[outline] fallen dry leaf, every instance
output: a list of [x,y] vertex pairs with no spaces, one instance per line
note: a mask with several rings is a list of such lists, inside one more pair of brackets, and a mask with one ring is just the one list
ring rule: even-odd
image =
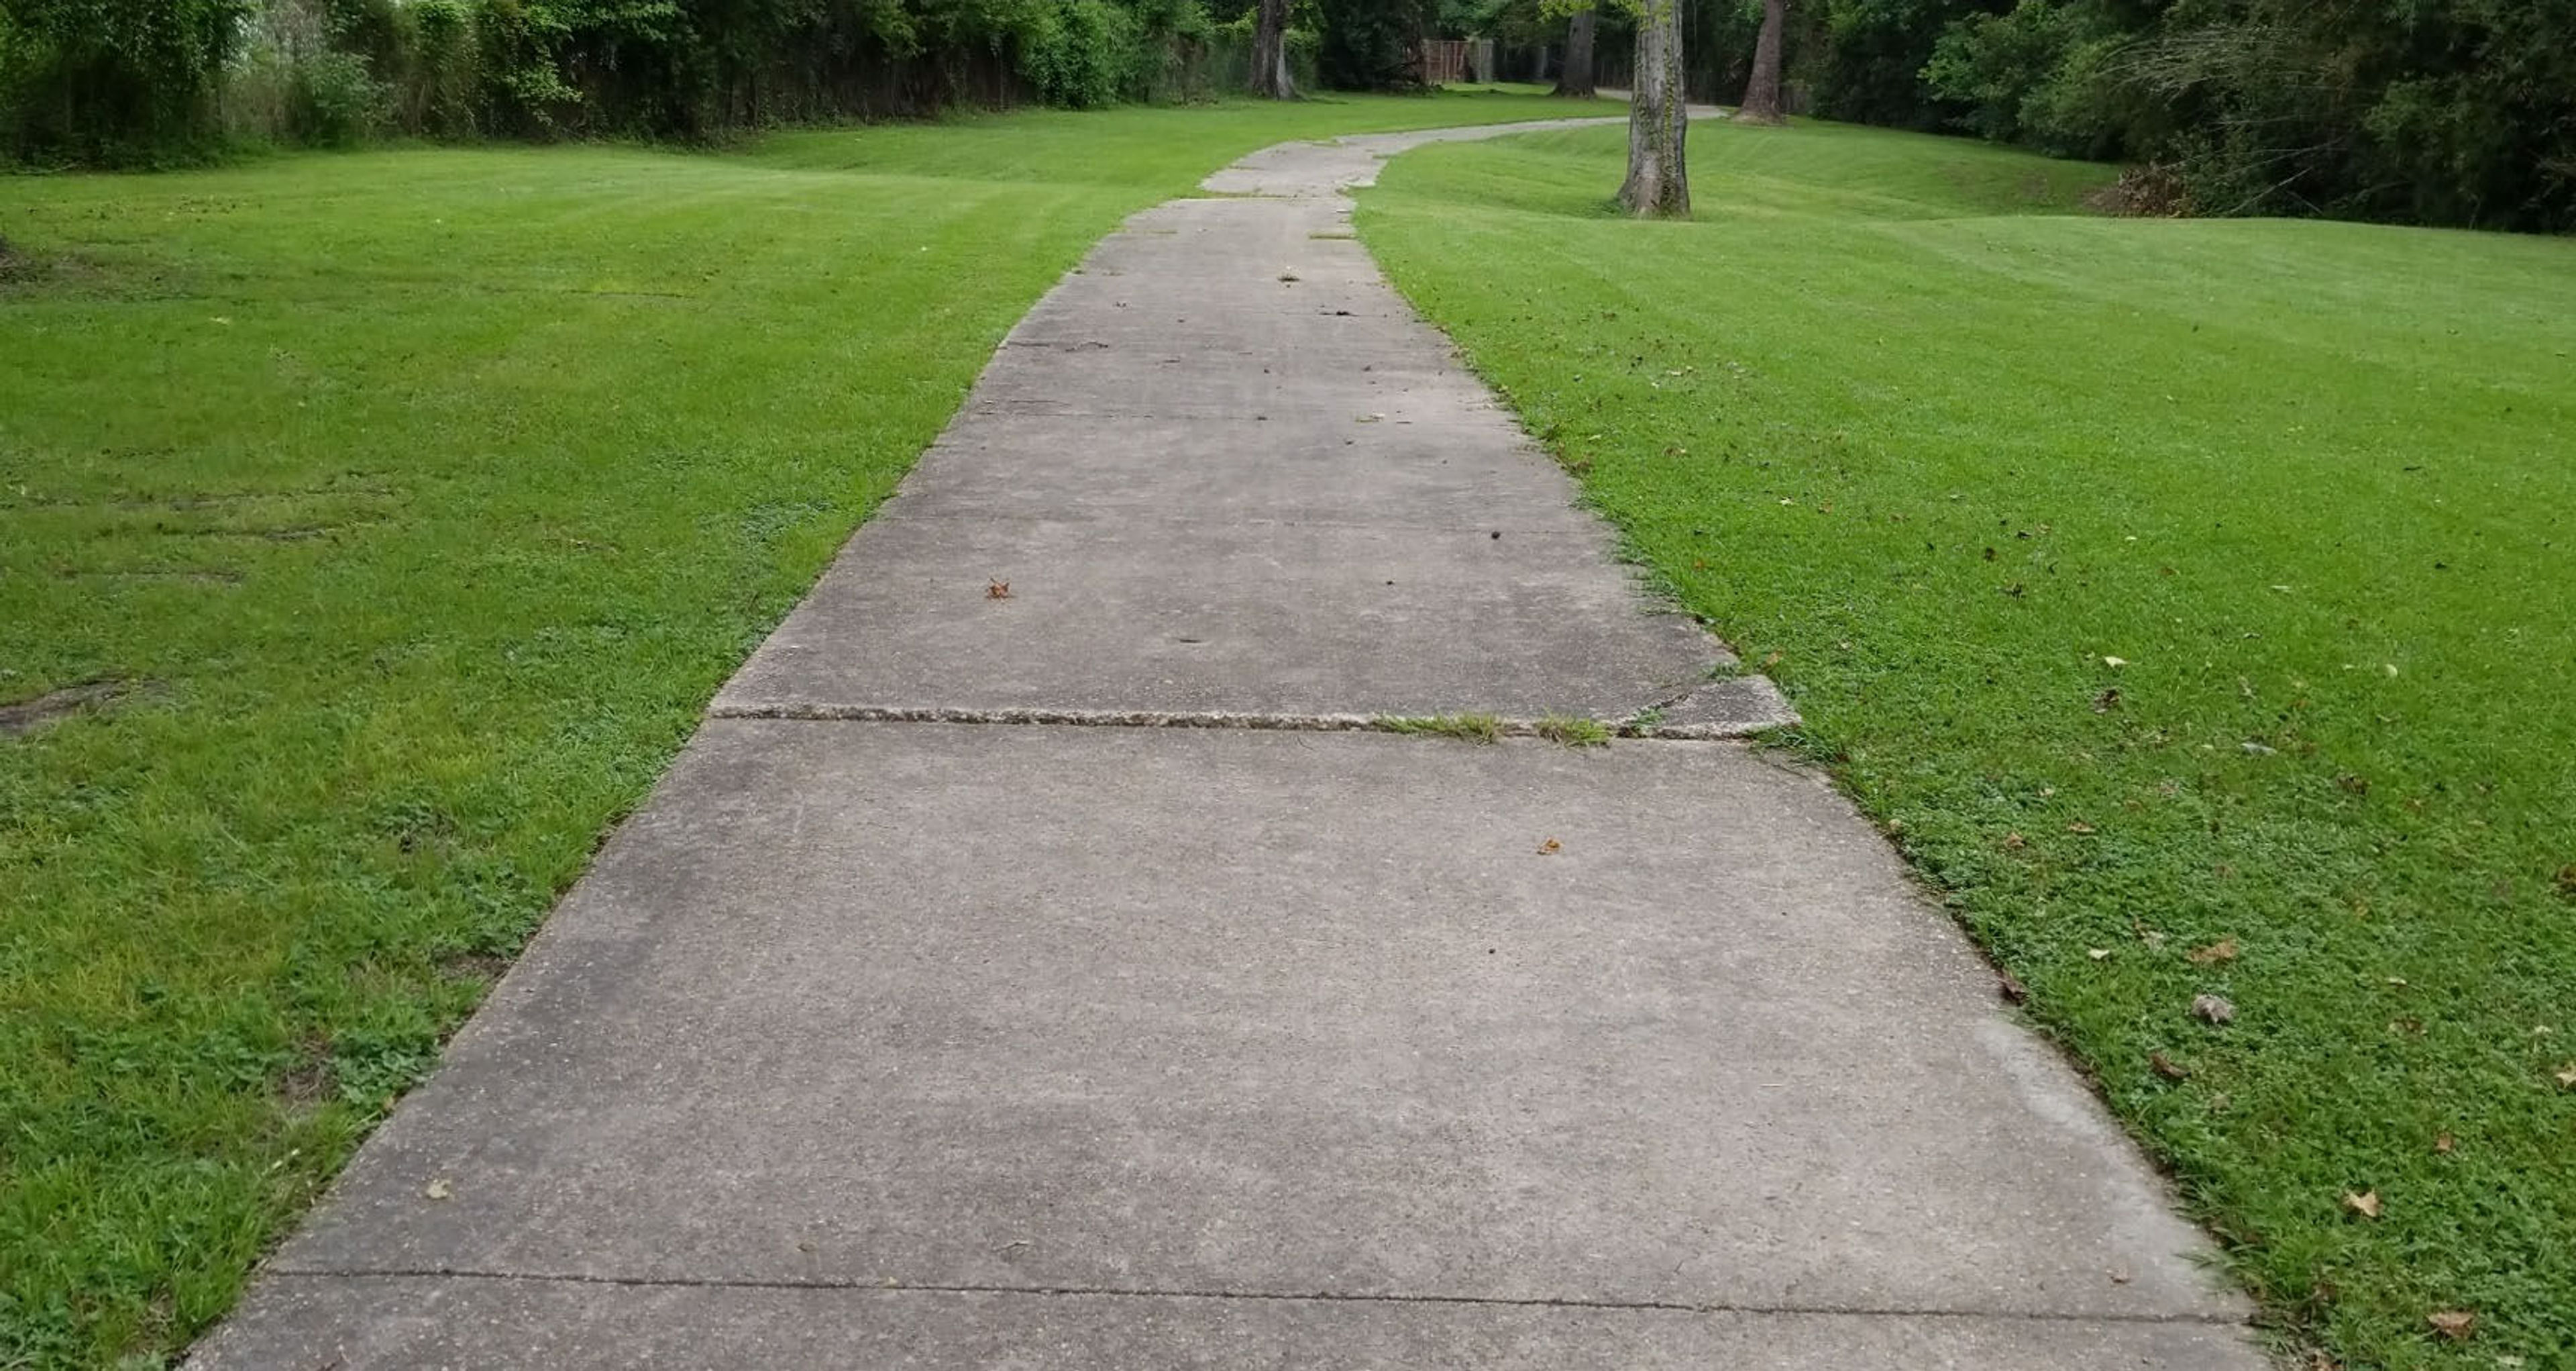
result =
[[1999,971],[1997,989],[2001,997],[2010,1003],[2019,1004],[2026,1002],[2029,996],[2028,988],[2008,971]]
[[2105,665],[2114,668],[2123,668],[2129,664],[2127,660],[2116,656],[2104,656],[2102,659]]
[[2111,949],[2105,948],[2089,948],[2087,952],[2088,958],[2097,962],[2107,960],[2112,954]]
[[2467,1340],[2473,1332],[2477,1316],[2473,1311],[2459,1310],[2435,1311],[2428,1315],[2428,1321],[2438,1333],[2455,1342]]
[[2187,953],[2188,960],[2197,965],[2210,965],[2232,961],[2237,957],[2239,949],[2237,941],[2231,937]]
[[426,1185],[423,1192],[426,1198],[436,1201],[442,1201],[451,1198],[452,1190],[450,1183],[445,1177],[433,1179]]
[[2341,1199],[2345,1207],[2367,1218],[2375,1219],[2381,1215],[2382,1203],[2375,1190],[2359,1192],[2346,1192]]
[[2437,1136],[2434,1145],[2434,1151],[2438,1154],[2448,1154],[2453,1152],[2457,1146],[2453,1134],[2446,1132]]
[[986,594],[988,599],[998,600],[1011,598],[1010,582],[996,579],[989,579]]
[[2555,1073],[2555,1078],[2563,1088],[2576,1089],[2576,1063],[2571,1063],[2563,1069]]
[[1561,851],[1561,843],[1552,836],[1543,841],[1537,849],[1538,855],[1551,855]]
[[2002,842],[2002,846],[2008,850],[2017,851],[2023,849],[2026,845],[2026,841],[2022,835],[2017,832],[2011,832],[2006,835]]
[[2090,835],[2098,831],[2092,824],[2081,821],[2075,821],[2067,825],[2068,832],[2080,835]]
[[2162,1050],[2151,1052],[2149,1063],[2152,1069],[2160,1076],[2166,1079],[2179,1081],[2188,1078],[2190,1074],[2188,1069],[2176,1063]]
[[2215,995],[2201,994],[2195,996],[2191,1003],[2190,1010],[2193,1015],[2213,1025],[2223,1025],[2231,1022],[2235,1014],[2235,1008],[2230,1001]]
[[2096,713],[2107,713],[2119,706],[2121,702],[2121,693],[2116,687],[2105,690],[2094,698],[2092,707]]

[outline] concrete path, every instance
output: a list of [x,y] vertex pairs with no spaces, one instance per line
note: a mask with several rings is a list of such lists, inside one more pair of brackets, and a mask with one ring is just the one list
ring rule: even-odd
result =
[[[919,470],[721,696],[709,723],[478,1015],[195,1360],[205,1368],[486,1366],[2256,1367],[2239,1302],[2196,1268],[2203,1246],[2069,1070],[1997,1008],[1991,975],[1837,796],[1715,737],[1784,719],[1781,700],[1687,621],[1646,604],[1599,524],[1351,240],[1341,188],[1405,145],[1489,129],[1272,148],[1210,181],[1236,197],[1168,203],[1111,237],[1018,327]],[[1471,713],[1625,721],[1667,736],[1579,752],[1530,738],[1489,746],[1353,730],[1380,716]]]

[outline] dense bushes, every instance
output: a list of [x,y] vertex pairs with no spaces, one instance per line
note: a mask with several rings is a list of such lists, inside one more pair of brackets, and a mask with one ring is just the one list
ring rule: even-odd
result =
[[0,0],[0,152],[39,162],[130,163],[192,157],[226,140],[333,144],[384,133],[445,137],[611,133],[695,138],[779,121],[928,112],[949,105],[1042,101],[1075,107],[1210,94],[1241,82],[1235,35],[1211,23],[1200,0]]
[[2403,5],[2318,5],[2306,0],[2022,0],[2012,10],[1951,24],[1923,72],[1931,91],[1960,105],[1963,123],[1986,136],[2064,153],[2123,157],[2166,164],[2193,205],[2205,212],[2310,212],[2500,227],[2576,229],[2576,4],[2568,0],[2419,0]]
[[0,0],[0,114],[0,127],[20,146],[54,146],[81,158],[127,159],[201,142],[207,134],[205,112],[250,0]]

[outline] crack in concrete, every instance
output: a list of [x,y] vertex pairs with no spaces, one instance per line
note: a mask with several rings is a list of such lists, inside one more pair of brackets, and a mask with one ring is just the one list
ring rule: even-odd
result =
[[1060,1298],[1151,1299],[1334,1304],[1380,1304],[1755,1316],[1981,1320],[2041,1323],[2239,1327],[2247,1320],[2195,1313],[2073,1313],[1965,1308],[1589,1298],[1564,1296],[1483,1296],[1390,1292],[1288,1291],[1146,1287],[909,1282],[839,1278],[690,1278],[638,1277],[559,1272],[515,1272],[456,1267],[390,1268],[306,1268],[272,1265],[273,1275],[322,1279],[435,1279],[589,1285],[630,1288],[795,1291],[839,1291],[853,1293],[994,1295]]
[[[814,704],[718,704],[709,709],[708,718],[779,721],[928,723],[975,725],[1219,729],[1261,731],[1401,733],[1404,721],[1437,715],[1138,710]],[[1743,738],[1796,721],[1792,718],[1755,718],[1682,724],[1642,723],[1643,709],[1620,719],[1597,720],[1619,737],[1636,740],[1703,742]],[[1496,719],[1496,732],[1505,737],[1542,737],[1569,715],[1553,719],[1520,717]]]

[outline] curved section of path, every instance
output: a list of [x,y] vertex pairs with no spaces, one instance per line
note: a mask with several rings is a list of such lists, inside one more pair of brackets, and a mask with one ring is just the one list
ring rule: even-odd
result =
[[1390,714],[1584,715],[1687,736],[1735,733],[1785,717],[1779,698],[1692,625],[1646,602],[1572,492],[1350,239],[1344,188],[1396,148],[1487,129],[1272,148],[1114,234],[1010,336],[944,438],[720,699],[704,729],[476,1017],[195,1360],[204,1367],[625,1366],[2255,1367],[2238,1302],[2196,1268],[2203,1245],[2072,1074],[1997,1008],[1990,974],[1838,797],[1729,743],[1645,738],[1582,752],[1527,738],[1490,746],[1344,730]]
[[1558,126],[1527,124],[1287,144],[1249,157],[1206,183],[1233,198],[1179,199],[1137,216],[1096,248],[1009,336],[947,431],[819,585],[718,698],[718,716],[1357,725],[1380,717],[1478,713],[1526,721],[1560,714],[1699,735],[1739,733],[1790,721],[1767,680],[1729,675],[1733,659],[1686,617],[1643,603],[1604,526],[1574,505],[1574,490],[1432,328],[1415,317],[1352,235],[1346,186],[1371,179],[1385,156],[1422,142]]

